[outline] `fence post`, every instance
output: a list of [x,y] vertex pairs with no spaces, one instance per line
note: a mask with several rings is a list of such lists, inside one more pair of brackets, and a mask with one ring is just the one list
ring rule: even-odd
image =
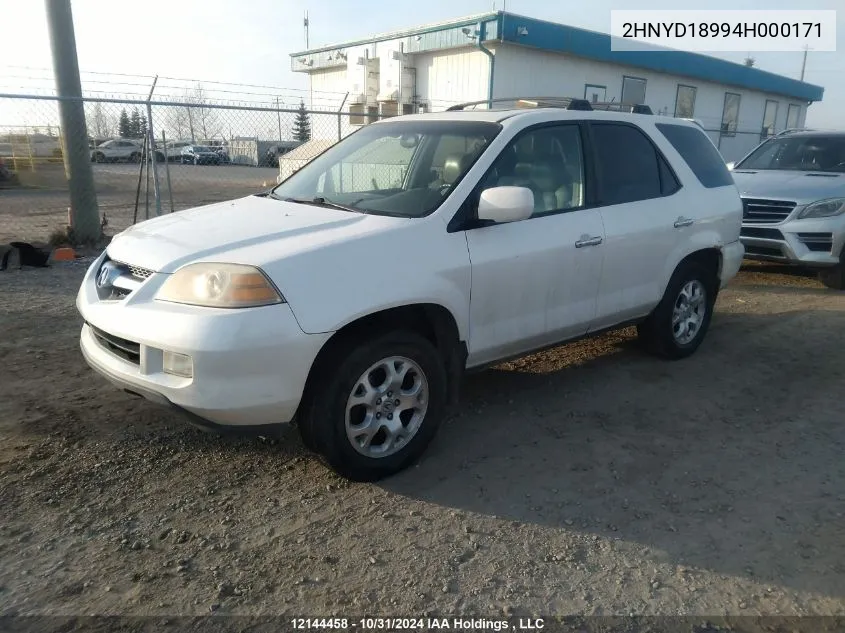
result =
[[348,91],[345,95],[337,112],[338,137],[338,141],[342,140],[342,128],[341,124],[342,120],[342,111],[347,99],[349,95]]
[[160,216],[162,211],[161,198],[156,158],[157,153],[155,147],[155,142],[153,121],[152,110],[150,101],[157,82],[157,74],[153,82],[147,101],[147,117],[148,121],[147,128],[147,132],[149,139],[148,149],[150,158],[152,162],[154,187],[154,193],[156,209],[156,215]]
[[172,191],[171,180],[169,168],[169,158],[168,151],[166,145],[166,135],[164,130],[162,130],[162,143],[165,160],[165,168],[167,180],[167,184],[169,196],[170,206],[170,212],[173,213],[174,211],[174,207]]

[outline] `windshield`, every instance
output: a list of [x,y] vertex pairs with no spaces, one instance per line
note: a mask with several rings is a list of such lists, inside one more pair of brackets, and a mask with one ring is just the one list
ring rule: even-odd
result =
[[271,191],[274,197],[336,204],[360,212],[408,217],[422,217],[432,212],[439,206],[500,130],[501,126],[492,122],[419,120],[389,122],[370,125],[347,137],[304,166]]
[[803,136],[790,136],[773,139],[760,146],[743,161],[738,164],[734,169],[817,171],[845,173],[845,135],[821,135]]
[[194,152],[205,153],[214,151],[209,147],[205,146],[194,146]]

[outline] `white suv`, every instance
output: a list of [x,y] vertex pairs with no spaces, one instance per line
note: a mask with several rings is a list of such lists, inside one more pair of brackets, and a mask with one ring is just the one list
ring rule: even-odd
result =
[[87,272],[76,301],[82,315],[81,350],[90,365],[126,391],[181,410],[202,426],[251,426],[295,422],[305,443],[348,479],[371,480],[397,472],[419,457],[435,434],[447,404],[455,400],[463,372],[619,326],[636,324],[647,348],[671,360],[692,355],[705,337],[718,291],[738,272],[743,255],[740,234],[742,203],[731,176],[713,144],[696,124],[658,116],[541,107],[534,109],[462,111],[396,117],[366,126],[339,142],[269,192],[172,214],[137,224],[116,236]]

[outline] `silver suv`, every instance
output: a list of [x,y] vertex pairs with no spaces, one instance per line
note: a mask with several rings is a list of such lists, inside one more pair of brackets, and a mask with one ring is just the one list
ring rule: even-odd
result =
[[845,290],[845,147],[845,132],[795,131],[766,140],[731,168],[743,201],[743,219],[741,235],[747,258],[788,263],[818,269],[821,281],[832,289]]

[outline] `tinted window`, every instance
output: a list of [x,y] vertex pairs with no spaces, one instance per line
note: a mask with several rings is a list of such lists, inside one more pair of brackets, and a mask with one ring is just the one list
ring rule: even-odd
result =
[[520,134],[503,150],[482,180],[480,190],[498,186],[518,186],[530,188],[534,195],[535,216],[581,207],[584,203],[584,174],[580,131],[577,125],[571,124],[538,128]]
[[733,180],[721,155],[703,131],[697,128],[679,125],[658,123],[656,126],[678,152],[696,176],[703,186],[710,188],[724,186],[733,184]]
[[612,124],[592,124],[594,150],[601,183],[600,199],[602,203],[609,205],[661,197],[661,183],[658,156],[654,147],[644,133],[631,126]]
[[658,156],[661,190],[662,195],[666,196],[674,193],[680,189],[680,184],[667,162],[662,156]]

